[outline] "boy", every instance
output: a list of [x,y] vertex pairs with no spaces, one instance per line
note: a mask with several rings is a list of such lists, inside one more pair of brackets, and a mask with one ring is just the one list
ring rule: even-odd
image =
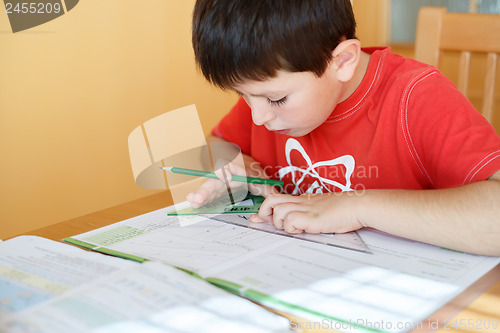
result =
[[[355,36],[355,20],[349,0],[197,0],[193,16],[193,45],[197,63],[206,78],[219,87],[236,91],[242,97],[212,132],[215,136],[237,144],[245,155],[246,174],[250,176],[278,178],[285,182],[282,193],[273,187],[250,185],[250,192],[266,195],[266,199],[258,213],[251,217],[252,222],[267,222],[290,233],[339,233],[370,227],[396,235],[453,249],[487,255],[500,255],[500,139],[490,125],[436,68],[392,54],[388,48],[362,48]],[[195,206],[202,205],[226,189],[223,181],[211,180],[186,198]],[[231,174],[245,174],[236,165],[226,167]]]

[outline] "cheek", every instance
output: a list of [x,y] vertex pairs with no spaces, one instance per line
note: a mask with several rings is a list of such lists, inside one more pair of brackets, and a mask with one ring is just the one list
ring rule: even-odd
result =
[[336,107],[339,102],[340,95],[340,91],[335,87],[330,87],[326,86],[326,87],[317,93],[314,105],[318,113],[318,117],[323,117],[324,119],[328,118]]
[[298,93],[289,101],[290,102],[287,106],[291,114],[293,113],[295,117],[299,117],[309,114],[308,110],[311,110],[311,107],[314,102],[314,96],[308,91],[304,92]]
[[331,113],[336,104],[335,105],[336,95],[331,90],[329,86],[325,84],[324,86],[320,85],[314,85],[314,88],[289,96],[289,99],[286,104],[279,108],[276,112],[277,116],[282,120],[297,127],[301,127],[318,126],[317,122],[322,123]]
[[290,101],[287,105],[280,108],[277,112],[278,118],[279,118],[291,124],[299,124],[303,123],[308,120],[310,107],[311,106],[305,105],[296,100],[297,101]]

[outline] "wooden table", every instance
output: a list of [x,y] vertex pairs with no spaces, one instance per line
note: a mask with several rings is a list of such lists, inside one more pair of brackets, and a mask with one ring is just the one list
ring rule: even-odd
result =
[[[420,328],[413,331],[420,332],[428,332],[438,318],[445,318],[446,328],[442,328],[437,332],[460,332],[464,333],[481,332],[500,332],[500,265],[493,270],[450,303],[444,307],[433,316]],[[172,201],[169,192],[165,191],[137,200],[100,211],[32,231],[26,234],[39,236],[60,241],[64,238],[89,231],[142,214],[171,205]],[[295,317],[280,313],[286,317],[297,322],[296,327],[308,328],[313,326],[305,321]],[[495,330],[486,328],[487,324],[495,320],[499,321],[499,327]],[[330,330],[304,329],[300,332],[325,332]]]

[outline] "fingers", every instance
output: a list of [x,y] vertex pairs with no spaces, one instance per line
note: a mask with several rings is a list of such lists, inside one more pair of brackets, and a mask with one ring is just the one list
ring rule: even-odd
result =
[[248,175],[244,168],[236,163],[229,163],[219,168],[214,172],[219,179],[226,184],[233,190],[237,190],[242,187],[246,186],[249,192],[255,195],[266,197],[271,194],[278,194],[279,192],[278,188],[274,186],[267,185],[263,185],[251,183],[244,183],[240,182],[232,181],[232,175],[244,176],[259,177],[264,178],[268,178],[267,176],[263,176],[264,171],[257,174]]
[[[271,223],[278,229],[286,231],[288,233],[295,234],[299,234],[304,232],[306,228],[309,228],[311,233],[318,233],[321,231],[316,231],[310,227],[310,223],[307,212],[307,208],[297,203],[285,203],[281,204],[277,204],[274,208],[274,212]],[[250,217],[250,221],[258,223],[267,222],[258,215],[260,214],[254,214]]]
[[314,206],[312,206],[308,196],[294,196],[283,194],[271,194],[266,199],[261,206],[258,214],[250,215],[250,222],[267,222],[274,225],[278,229],[284,230],[288,233],[296,234],[304,232],[313,233],[322,233],[324,228],[324,224],[318,221]]
[[225,159],[217,159],[214,164],[214,168],[216,171],[220,169],[225,167],[231,162]]
[[279,190],[274,186],[266,185],[262,185],[250,183],[248,183],[248,188],[249,192],[255,195],[266,197],[272,194],[279,194]]
[[348,205],[352,197],[338,197],[333,195],[323,194],[316,194],[296,196],[281,194],[270,194],[261,205],[258,214],[250,215],[250,222],[267,222],[273,225],[278,229],[282,229],[289,233],[298,233],[305,232],[314,234],[321,233],[343,233],[359,229],[364,226],[356,217],[352,207]]
[[266,222],[273,223],[273,218],[275,207],[281,204],[290,203],[298,203],[302,201],[301,197],[284,194],[277,194],[273,193],[268,195],[262,204],[259,210],[258,215],[259,219]]
[[233,175],[246,176],[245,166],[241,165],[236,162],[232,162],[225,160],[218,160],[215,164],[215,169],[214,174],[222,181],[231,181]]
[[190,202],[191,206],[195,208],[198,208],[204,205],[206,200],[206,195],[201,195],[203,194],[196,192],[192,192],[194,193],[189,193],[186,198],[186,200]]
[[232,162],[230,163],[229,163],[225,166],[227,171],[231,174],[234,175],[246,176],[247,174],[246,169],[245,171],[245,166],[240,164],[236,162]]
[[[274,205],[280,200],[280,197],[283,201],[286,195],[281,195],[271,190],[272,193],[269,193],[265,196],[266,198],[259,209],[259,212],[250,216],[249,218],[251,222],[261,223],[264,222],[272,223],[274,209]],[[257,195],[261,195],[261,188],[264,186],[249,186],[249,188],[253,194]]]
[[[249,192],[255,195],[266,196],[279,194],[278,188],[270,185],[263,185],[233,181],[232,178],[233,175],[246,176],[247,173],[244,166],[234,162],[230,162],[226,160],[219,160],[215,163],[216,169],[214,172],[218,179],[219,180],[211,179],[206,182],[196,191],[189,194],[186,198],[192,205],[195,208],[200,207],[220,196],[225,194],[228,186],[233,193],[240,191],[242,187],[247,186]],[[258,164],[258,169],[255,165],[252,169],[249,176],[255,177],[257,176],[261,177],[264,172]],[[255,217],[256,222],[262,220]]]
[[240,176],[245,175],[245,171],[237,165],[233,163],[230,163],[214,171],[215,174],[224,185],[225,186],[230,188],[232,192],[238,191],[248,184],[243,182],[233,181],[231,176],[236,175]]
[[304,232],[307,225],[303,226],[294,222],[300,217],[302,216],[307,218],[307,214],[302,212],[292,212],[287,215],[287,216],[282,229],[288,233],[295,234],[299,234]]
[[313,234],[316,234],[324,232],[322,223],[319,223],[312,218],[311,215],[304,211],[303,212],[295,211],[289,213],[286,218],[284,224],[283,228],[286,232],[291,233],[298,233],[305,232]]
[[214,172],[217,177],[223,182],[227,182],[231,181],[232,177],[232,173],[229,170],[229,165],[226,165],[222,167],[215,170]]
[[226,192],[226,187],[221,181],[213,179],[209,179],[201,185],[199,189],[196,191],[187,195],[186,200],[189,201],[194,208],[198,208],[213,200],[222,195]]
[[258,213],[250,216],[250,222],[267,222],[273,224],[278,229],[284,229],[288,232],[295,233],[299,233],[303,231],[303,228],[296,228],[291,225],[286,226],[285,223],[289,218],[289,214],[293,212],[307,212],[308,209],[306,205],[301,205],[303,198],[284,194],[275,194],[273,193],[268,195],[266,199],[261,206]]
[[[272,224],[278,229],[285,229],[285,232],[289,230],[293,231],[296,229],[293,224],[290,223],[291,217],[295,212],[307,212],[306,207],[302,205],[293,202],[291,203],[281,203],[274,206],[272,220]],[[287,228],[285,228],[285,223],[286,225]]]
[[237,175],[244,174],[244,168],[243,170],[235,163],[230,163],[229,161],[220,159],[216,163],[216,169],[214,172],[219,179],[210,179],[203,183],[198,190],[187,195],[186,200],[189,201],[194,208],[198,208],[227,193],[227,185],[229,185],[231,191],[235,191],[246,183],[231,181],[233,174]]

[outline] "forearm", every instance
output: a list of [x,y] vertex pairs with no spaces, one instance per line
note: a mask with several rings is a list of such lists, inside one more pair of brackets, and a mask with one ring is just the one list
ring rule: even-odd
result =
[[438,190],[367,190],[365,194],[356,198],[357,215],[360,222],[364,225],[399,236],[453,249],[481,254],[500,256],[500,182],[495,180],[488,180],[455,188]]

